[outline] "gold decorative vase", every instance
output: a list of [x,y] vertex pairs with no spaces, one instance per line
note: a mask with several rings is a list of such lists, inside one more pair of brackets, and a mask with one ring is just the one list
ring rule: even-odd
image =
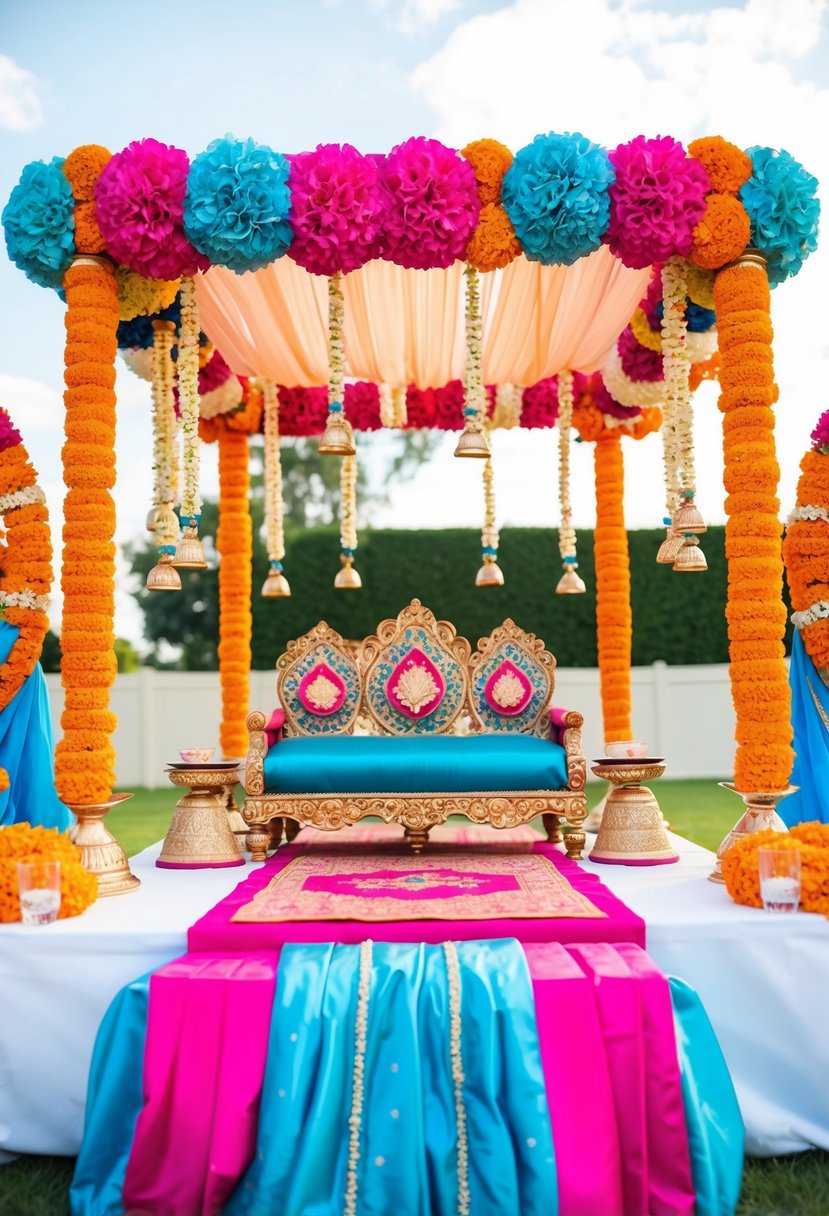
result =
[[612,864],[635,865],[656,865],[676,862],[680,857],[668,839],[659,805],[651,790],[640,783],[660,778],[665,772],[665,763],[634,760],[615,764],[599,762],[592,768],[592,772],[613,786],[607,795],[595,844],[589,855],[591,861]]
[[746,793],[739,792],[732,783],[720,782],[720,786],[737,794],[745,802],[746,809],[735,825],[724,838],[717,851],[715,867],[709,876],[710,881],[723,883],[722,866],[722,856],[734,844],[756,832],[766,830],[781,832],[788,832],[788,827],[776,811],[777,804],[785,797],[797,791],[798,786],[790,786],[781,791]]
[[226,762],[206,766],[182,765],[168,768],[168,776],[173,784],[188,791],[177,802],[156,866],[173,869],[217,868],[243,865],[245,860],[229,822],[226,787],[236,781],[237,765]]
[[69,803],[69,808],[76,816],[77,822],[71,834],[73,842],[81,851],[81,863],[87,871],[96,875],[98,879],[98,896],[107,896],[125,893],[137,889],[141,881],[132,874],[127,857],[122,847],[112,835],[102,820],[109,810],[132,797],[131,792],[114,795],[107,803],[82,805]]

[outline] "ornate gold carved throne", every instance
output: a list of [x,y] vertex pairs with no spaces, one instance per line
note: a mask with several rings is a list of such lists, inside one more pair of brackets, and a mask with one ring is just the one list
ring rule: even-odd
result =
[[514,827],[542,816],[549,840],[564,839],[568,857],[580,858],[584,842],[586,760],[582,753],[580,713],[551,708],[555,661],[542,642],[508,620],[479,642],[475,654],[449,621],[440,621],[416,599],[395,618],[386,620],[351,653],[341,637],[323,622],[289,646],[277,663],[279,708],[268,723],[261,712],[250,713],[243,814],[250,827],[247,840],[254,861],[263,860],[285,831],[290,840],[303,824],[334,831],[372,815],[401,825],[415,851],[424,848],[430,828],[456,813],[495,827]]

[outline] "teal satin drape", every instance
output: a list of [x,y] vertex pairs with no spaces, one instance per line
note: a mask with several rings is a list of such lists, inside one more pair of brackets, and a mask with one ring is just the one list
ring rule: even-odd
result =
[[[345,1201],[360,950],[357,946],[309,944],[283,947],[260,1116],[257,1155],[226,1209],[229,1216],[341,1216]],[[357,1211],[364,1216],[455,1216],[458,1211],[457,1122],[450,1050],[449,988],[443,947],[430,945],[374,944],[367,1034],[364,1103],[357,1181]],[[479,1216],[556,1216],[558,1208],[555,1163],[528,968],[523,952],[516,941],[459,942],[464,1106],[468,1144],[470,1211]]]
[[829,822],[829,702],[829,691],[817,671],[803,644],[799,631],[794,631],[790,670],[795,759],[790,783],[800,788],[792,795],[782,800],[776,808],[789,827],[802,822],[818,820],[824,823]]
[[150,978],[149,974],[132,982],[120,991],[108,1009],[97,1034],[90,1072],[83,1139],[70,1190],[70,1216],[123,1216],[122,1189],[136,1126],[143,1102],[143,1062],[147,1028]]
[[[10,786],[0,793],[0,826],[23,822],[64,831],[73,821],[72,815],[58,798],[54,784],[53,755],[53,738],[47,688],[41,667],[37,663],[33,671],[0,715],[0,766],[9,773]],[[0,666],[5,663],[19,632],[17,628],[0,619]]]
[[682,980],[671,977],[669,982],[675,1017],[677,1048],[679,1059],[693,1179],[696,1193],[696,1216],[733,1216],[740,1194],[743,1168],[745,1131],[735,1092],[724,1057],[708,1017],[696,992]]
[[567,786],[566,758],[563,747],[553,741],[524,734],[507,732],[465,736],[423,734],[408,736],[351,736],[333,735],[282,739],[270,748],[264,762],[265,790],[270,793],[348,793],[371,792],[424,793],[520,790],[559,790]]

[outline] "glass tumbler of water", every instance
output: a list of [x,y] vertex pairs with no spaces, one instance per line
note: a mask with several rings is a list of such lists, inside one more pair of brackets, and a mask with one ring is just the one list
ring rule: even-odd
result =
[[763,906],[766,911],[779,912],[796,912],[799,908],[801,885],[801,854],[799,848],[777,849],[769,847],[759,847],[758,852],[760,887]]
[[60,862],[53,860],[34,860],[17,863],[18,884],[22,923],[28,925],[37,925],[50,924],[56,920],[61,903],[61,887]]

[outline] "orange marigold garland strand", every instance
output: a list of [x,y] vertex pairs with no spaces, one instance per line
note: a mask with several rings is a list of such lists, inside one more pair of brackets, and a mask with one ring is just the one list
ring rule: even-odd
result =
[[829,825],[816,822],[797,824],[786,833],[765,830],[753,833],[729,848],[722,856],[722,873],[729,895],[737,903],[758,908],[762,907],[757,849],[764,846],[779,849],[799,849],[801,856],[801,905],[804,910],[829,917]]
[[55,778],[58,795],[69,807],[109,802],[115,777],[115,752],[111,740],[117,717],[109,711],[109,691],[118,670],[114,650],[115,507],[110,493],[115,481],[115,368],[118,302],[113,269],[104,259],[81,257],[67,270],[64,281],[67,302],[65,368],[66,441],[62,452],[65,485],[62,584],[64,602],[61,639],[65,708],[62,716],[63,736],[56,748]]
[[18,861],[37,861],[56,860],[60,862],[61,898],[58,918],[63,919],[78,915],[95,901],[98,890],[98,878],[83,868],[80,858],[80,850],[71,842],[66,834],[27,823],[19,823],[0,829],[0,923],[13,923],[21,919],[16,865]]
[[787,615],[782,598],[782,564],[778,496],[779,467],[776,456],[772,406],[778,395],[773,373],[768,278],[762,258],[749,253],[737,263],[719,272],[714,287],[721,359],[719,405],[723,415],[726,540],[728,571],[727,610],[732,695],[736,713],[735,788],[743,794],[786,790],[793,763],[790,691],[782,644]]
[[46,613],[53,575],[51,564],[52,550],[45,497],[37,481],[37,476],[21,438],[5,410],[0,409],[0,508],[6,533],[5,544],[0,545],[0,611],[4,620],[18,628],[19,632],[6,661],[0,668],[0,711],[6,708],[33,670],[41,654],[43,642],[49,623]]
[[217,533],[217,549],[220,556],[219,573],[219,668],[222,699],[222,719],[220,729],[220,742],[224,758],[242,757],[246,754],[248,743],[246,724],[249,703],[252,621],[251,603],[252,589],[252,546],[253,532],[249,506],[249,464],[248,435],[227,430],[219,434],[219,521]]
[[624,482],[623,456],[618,431],[605,431],[596,439],[594,454],[596,498],[596,524],[594,536],[594,551],[596,586],[597,640],[605,742],[629,739],[632,735],[630,677],[632,626],[629,555],[623,508]]

